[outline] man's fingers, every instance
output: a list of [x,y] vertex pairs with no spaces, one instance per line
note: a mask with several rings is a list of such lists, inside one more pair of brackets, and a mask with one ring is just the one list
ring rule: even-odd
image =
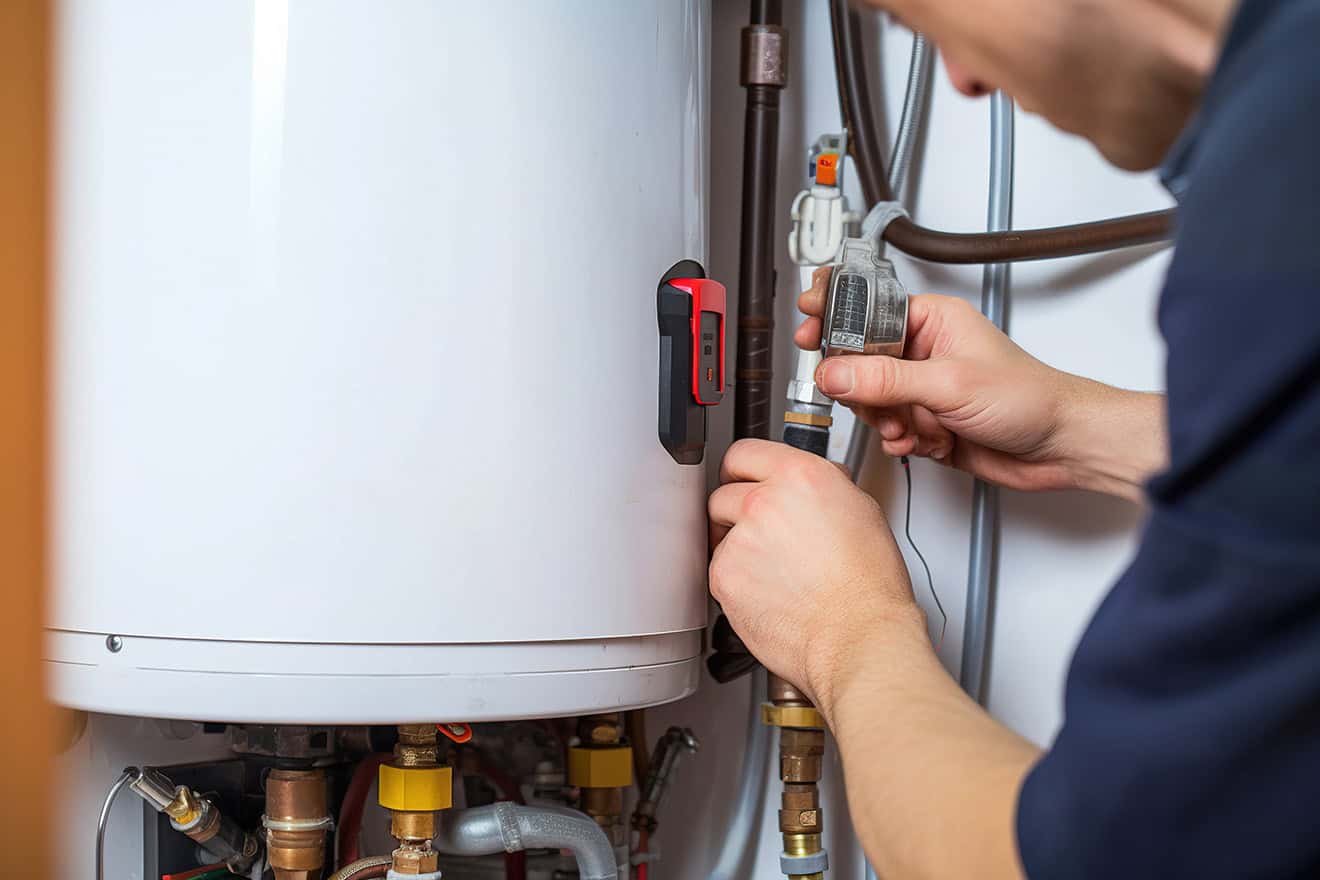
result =
[[912,411],[912,423],[919,440],[916,451],[917,455],[934,458],[938,460],[946,459],[954,445],[954,435],[940,424],[936,416],[923,406],[913,406]]
[[805,314],[818,317],[823,316],[826,304],[827,290],[831,267],[820,267],[813,272],[812,281],[812,286],[801,294],[798,300],[798,308]]
[[826,359],[817,370],[815,378],[819,389],[833,399],[851,404],[862,404],[877,407],[893,407],[916,403],[938,412],[952,407],[952,389],[946,380],[947,364],[941,361],[911,361],[885,356],[841,356]]
[[712,537],[714,537],[714,528],[723,527],[724,531],[736,524],[740,517],[746,496],[760,484],[749,482],[734,482],[721,486],[712,493],[708,501],[708,512],[712,527]]
[[721,464],[720,479],[722,483],[749,482],[762,482],[772,477],[777,471],[795,462],[820,460],[814,455],[779,442],[756,439],[744,439],[736,442],[730,447]]
[[807,317],[794,333],[794,341],[798,348],[808,351],[820,349],[822,329],[822,319],[818,317]]

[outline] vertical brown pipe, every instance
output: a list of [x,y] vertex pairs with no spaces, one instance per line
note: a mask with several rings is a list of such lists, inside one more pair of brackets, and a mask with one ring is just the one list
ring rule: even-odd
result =
[[779,94],[787,80],[787,36],[782,27],[782,0],[752,0],[749,26],[743,30],[741,76],[746,95],[742,192],[734,438],[766,438],[770,437],[775,239],[774,221],[779,119]]

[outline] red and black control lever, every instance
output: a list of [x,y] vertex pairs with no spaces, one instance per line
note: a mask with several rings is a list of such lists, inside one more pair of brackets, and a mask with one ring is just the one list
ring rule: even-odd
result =
[[705,407],[716,405],[722,400],[725,386],[725,322],[726,292],[723,285],[706,277],[704,270],[696,261],[684,260],[674,265],[661,280],[657,292],[657,310],[660,338],[659,384],[659,436],[662,444],[680,464],[699,464],[703,458],[707,433]]

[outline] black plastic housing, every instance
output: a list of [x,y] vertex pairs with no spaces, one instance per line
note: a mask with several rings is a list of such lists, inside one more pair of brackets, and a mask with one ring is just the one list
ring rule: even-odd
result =
[[661,444],[678,463],[688,465],[701,464],[708,432],[705,408],[695,401],[692,391],[692,367],[694,355],[692,344],[692,297],[687,292],[671,287],[668,281],[681,278],[707,278],[704,268],[696,261],[682,260],[669,269],[662,278],[657,289],[657,308],[659,339],[658,433]]

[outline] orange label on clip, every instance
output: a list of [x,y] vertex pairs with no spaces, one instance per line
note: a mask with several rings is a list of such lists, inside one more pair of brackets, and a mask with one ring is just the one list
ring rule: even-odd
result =
[[836,186],[839,156],[835,153],[824,153],[816,158],[816,182],[821,185]]

